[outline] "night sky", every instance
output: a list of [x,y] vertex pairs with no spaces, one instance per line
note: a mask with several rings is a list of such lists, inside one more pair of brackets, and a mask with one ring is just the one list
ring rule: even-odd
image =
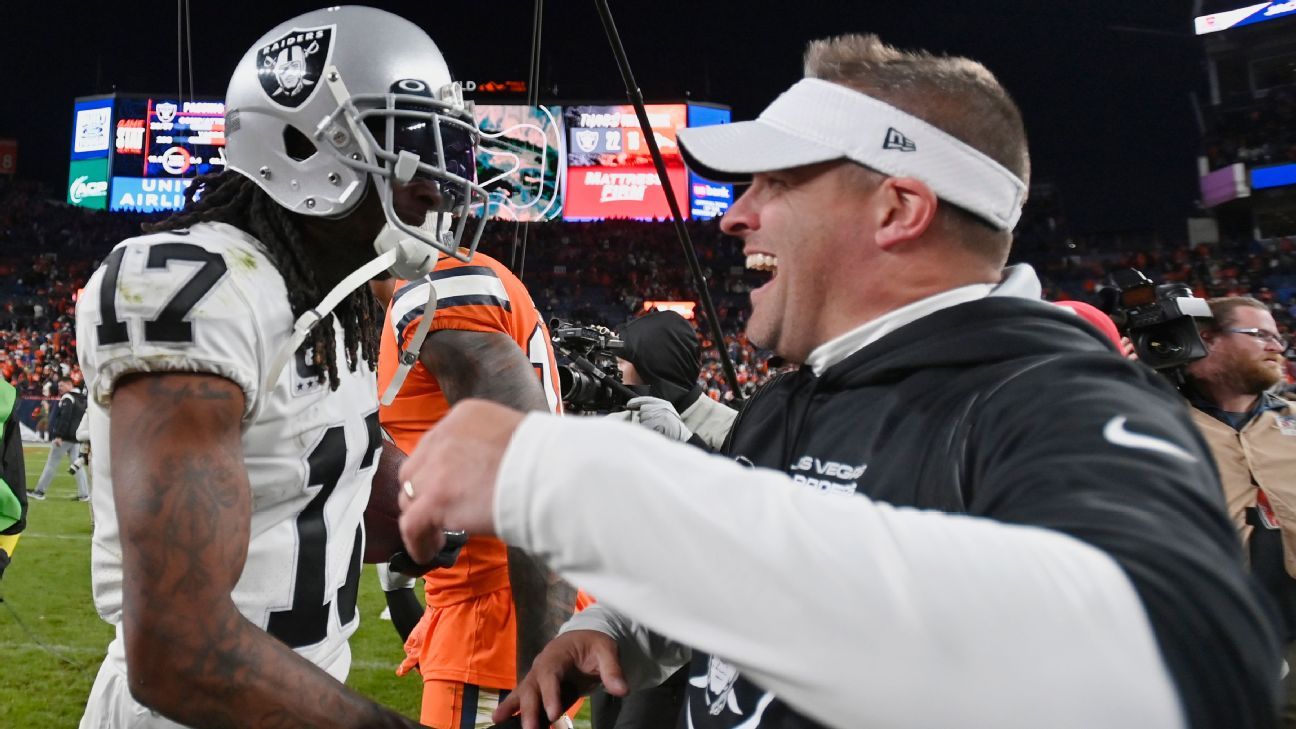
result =
[[[971,56],[993,70],[1021,105],[1031,143],[1035,181],[1055,184],[1073,230],[1078,233],[1156,229],[1180,239],[1196,193],[1196,156],[1199,137],[1190,96],[1195,93],[1205,105],[1205,60],[1200,41],[1191,36],[1191,2],[1174,0],[1087,0],[1065,4],[1043,0],[835,0],[721,2],[668,0],[633,2],[612,0],[611,6],[637,79],[648,100],[689,98],[731,105],[736,119],[751,118],[800,75],[800,55],[807,40],[843,32],[874,32],[893,45]],[[0,25],[0,69],[7,96],[0,108],[0,136],[19,139],[19,176],[40,179],[59,191],[65,186],[74,96],[114,92],[173,94],[177,88],[177,3],[158,0],[79,2],[59,0],[7,4],[9,20]],[[373,2],[420,24],[441,48],[457,78],[525,80],[529,68],[533,7],[529,0],[474,2]],[[592,0],[548,0],[544,5],[540,102],[573,99],[624,101],[625,92]],[[202,0],[192,3],[192,70],[196,95],[221,96],[236,61],[251,43],[275,24],[320,5],[303,1],[217,2]]]

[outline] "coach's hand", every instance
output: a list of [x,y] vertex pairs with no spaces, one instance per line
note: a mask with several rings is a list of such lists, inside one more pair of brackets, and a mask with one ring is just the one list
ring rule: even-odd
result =
[[507,407],[483,400],[467,399],[455,405],[446,417],[424,436],[400,469],[399,477],[402,482],[400,528],[402,538],[411,557],[418,563],[430,562],[445,543],[443,530],[466,530],[470,536],[494,535],[493,504],[499,466],[513,434],[523,418],[522,414]]
[[594,630],[573,630],[555,637],[535,659],[530,670],[514,691],[501,702],[492,715],[492,721],[502,722],[515,715],[520,715],[522,729],[542,729],[558,719],[569,706],[601,682],[608,693],[615,696],[625,696],[628,690],[619,662],[617,645],[611,637]]

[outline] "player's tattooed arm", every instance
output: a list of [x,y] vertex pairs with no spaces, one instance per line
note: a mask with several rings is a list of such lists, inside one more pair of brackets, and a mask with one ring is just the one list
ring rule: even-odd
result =
[[451,405],[468,397],[487,399],[523,411],[548,409],[547,402],[534,368],[521,348],[511,337],[504,333],[451,330],[439,330],[431,333],[425,340],[420,353],[420,361],[436,378]]
[[[450,330],[440,330],[426,338],[419,359],[435,375],[450,404],[469,397],[488,399],[519,410],[548,410],[548,405],[534,368],[516,342],[507,334]],[[575,590],[549,570],[545,565],[522,550],[510,548],[508,552],[510,581],[517,618],[517,677],[524,677],[535,658],[574,611]]]
[[192,727],[414,727],[419,725],[377,705],[349,689],[241,616],[230,597],[247,557],[251,512],[251,494],[243,458],[240,429],[245,396],[237,385],[219,376],[188,373],[133,375],[118,382],[111,404],[110,446],[114,497],[121,536],[123,571],[123,625],[130,691],[137,700],[171,719]]
[[572,616],[576,598],[576,590],[550,570],[543,562],[520,549],[509,547],[507,551],[510,582],[514,600],[517,625],[517,653],[516,676],[519,681],[526,676],[537,656],[557,634],[562,625]]

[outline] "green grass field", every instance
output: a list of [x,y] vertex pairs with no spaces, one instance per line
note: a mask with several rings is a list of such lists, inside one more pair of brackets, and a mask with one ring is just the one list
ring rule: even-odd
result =
[[[89,557],[91,528],[88,504],[75,501],[76,484],[63,464],[44,501],[31,502],[28,525],[0,585],[0,715],[0,727],[76,728],[96,672],[114,631],[95,612],[91,596]],[[389,621],[378,619],[385,605],[373,566],[366,564],[359,597],[360,627],[352,639],[353,661],[348,686],[411,717],[417,717],[422,685],[414,674],[399,678],[393,672],[403,656],[400,638]],[[27,446],[24,450],[29,489],[34,488],[49,451],[43,446]],[[584,714],[577,727],[589,727]]]

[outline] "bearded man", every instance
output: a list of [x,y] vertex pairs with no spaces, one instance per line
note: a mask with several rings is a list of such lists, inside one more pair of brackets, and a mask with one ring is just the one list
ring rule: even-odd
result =
[[[1296,667],[1296,415],[1290,402],[1270,392],[1283,378],[1287,342],[1265,304],[1251,297],[1223,297],[1208,301],[1215,320],[1200,327],[1209,355],[1189,365],[1184,392],[1192,406],[1192,417],[1201,430],[1218,465],[1229,513],[1240,531],[1254,576],[1262,583],[1281,611],[1287,644],[1287,665]],[[1289,670],[1285,683],[1283,726],[1296,727],[1296,685]]]

